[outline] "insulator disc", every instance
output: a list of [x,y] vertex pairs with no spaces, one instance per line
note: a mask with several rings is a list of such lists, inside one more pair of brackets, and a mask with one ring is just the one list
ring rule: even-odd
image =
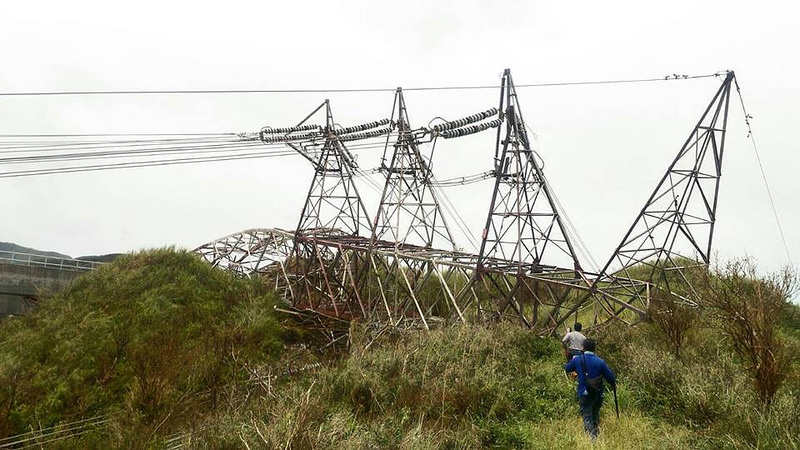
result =
[[455,138],[477,133],[492,128],[497,128],[502,124],[502,120],[496,119],[491,121],[464,127],[440,132],[440,136],[446,139]]
[[362,124],[346,127],[338,130],[334,130],[334,134],[341,135],[369,130],[375,128],[389,124],[391,122],[389,118]]
[[480,121],[496,115],[498,114],[498,108],[491,108],[491,109],[459,119],[453,121],[447,122],[433,126],[433,131],[437,133],[462,127],[466,125]]

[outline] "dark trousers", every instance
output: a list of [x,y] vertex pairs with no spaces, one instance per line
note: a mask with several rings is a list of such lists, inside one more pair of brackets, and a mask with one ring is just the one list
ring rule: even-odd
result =
[[599,412],[603,402],[603,398],[602,394],[588,394],[590,395],[580,396],[578,401],[581,415],[583,419],[584,427],[585,431],[590,435],[592,439],[596,438],[598,433]]

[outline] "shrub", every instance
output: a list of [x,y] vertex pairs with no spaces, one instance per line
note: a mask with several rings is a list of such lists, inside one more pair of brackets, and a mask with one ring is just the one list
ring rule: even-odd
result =
[[788,307],[787,301],[796,289],[797,279],[795,272],[787,268],[781,272],[759,277],[755,264],[750,260],[744,259],[730,262],[713,274],[709,273],[700,280],[704,304],[716,317],[721,328],[730,338],[737,353],[745,360],[754,380],[755,389],[763,405],[769,406],[787,373],[790,361],[787,347],[779,335],[778,326]]
[[673,353],[677,359],[681,359],[681,349],[684,343],[688,333],[698,315],[696,308],[687,304],[683,301],[670,293],[660,290],[656,290],[651,297],[649,305],[648,315],[659,328],[664,335],[671,348]]

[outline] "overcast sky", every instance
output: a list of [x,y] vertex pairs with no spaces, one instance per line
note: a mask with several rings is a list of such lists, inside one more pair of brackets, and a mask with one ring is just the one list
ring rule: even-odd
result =
[[[511,68],[516,83],[661,77],[672,73],[696,75],[735,69],[750,113],[762,159],[792,254],[800,259],[797,127],[800,117],[798,2],[730,1],[610,2],[469,1],[341,2],[161,2],[5,2],[0,9],[0,92],[125,89],[272,89],[379,88],[498,84],[503,68]],[[269,159],[0,180],[0,240],[79,256],[172,245],[189,248],[250,227],[295,227],[312,174],[310,165],[300,157]],[[602,265],[616,246],[719,85],[718,78],[630,85],[576,86],[520,89],[520,102],[555,191],[595,259]],[[327,97],[323,94],[236,94],[232,95],[0,97],[0,134],[236,132],[293,124]],[[768,269],[788,262],[737,102],[732,103],[715,240],[720,257],[751,255]],[[413,126],[423,126],[436,116],[455,118],[497,106],[498,91],[407,92],[406,99]],[[493,137],[483,134],[437,146],[434,167],[439,179],[491,170]],[[329,94],[337,123],[349,124],[389,117],[392,93]],[[492,183],[486,182],[465,188],[448,188],[447,193],[477,237],[487,212]],[[362,168],[377,166],[379,152],[358,155]],[[363,192],[370,214],[374,213],[376,196],[365,186]]]

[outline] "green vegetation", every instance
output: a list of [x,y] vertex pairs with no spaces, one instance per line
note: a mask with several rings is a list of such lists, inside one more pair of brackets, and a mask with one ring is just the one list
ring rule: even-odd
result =
[[271,313],[273,301],[265,287],[257,282],[236,279],[230,274],[215,270],[188,253],[164,249],[127,256],[77,280],[66,292],[44,302],[36,313],[7,321],[0,326],[0,435],[22,432],[32,427],[46,428],[57,423],[105,414],[115,415],[131,432],[142,433],[173,428],[210,409],[217,403],[223,387],[237,380],[241,371],[229,362],[232,351],[242,360],[264,361],[276,356],[282,348],[281,335],[283,331]]
[[[187,253],[161,250],[126,256],[83,279],[32,315],[0,325],[0,437],[105,413],[111,420],[99,430],[59,442],[63,447],[162,447],[177,443],[196,448],[737,448],[800,448],[800,364],[795,356],[800,350],[800,308],[787,304],[775,279],[758,279],[745,270],[723,270],[697,285],[718,294],[726,287],[737,288],[736,304],[753,312],[778,305],[776,313],[752,317],[751,323],[778,356],[772,367],[782,368],[771,398],[763,398],[757,371],[747,347],[736,341],[737,324],[707,291],[709,303],[690,313],[669,304],[657,306],[663,319],[631,328],[617,324],[587,334],[599,340],[598,351],[618,374],[621,419],[615,418],[611,396],[603,411],[600,437],[594,447],[583,433],[574,396],[574,382],[563,373],[563,357],[557,339],[540,337],[514,324],[447,326],[428,332],[379,329],[354,321],[347,352],[321,354],[312,332],[299,333],[295,325],[273,312],[274,299],[261,281],[238,279],[209,267]],[[675,321],[680,337],[666,331]]]
[[[356,331],[350,356],[256,395],[250,395],[248,401],[213,417],[212,426],[195,437],[211,448],[243,445],[300,448],[592,448],[589,439],[584,435],[574,399],[574,386],[561,369],[563,362],[557,341],[538,337],[512,324],[502,324],[491,327],[465,326],[387,337],[365,349],[370,340]],[[788,371],[791,375],[777,395],[770,410],[762,410],[750,376],[730,346],[715,328],[700,329],[689,337],[682,360],[677,360],[656,326],[649,324],[633,329],[613,327],[593,336],[601,341],[601,351],[620,376],[619,389],[622,417],[616,420],[610,396],[603,412],[602,430],[596,448],[790,448],[800,446],[800,379],[797,362]],[[793,338],[789,345],[800,349],[800,340]],[[796,334],[797,329],[781,331]]]

